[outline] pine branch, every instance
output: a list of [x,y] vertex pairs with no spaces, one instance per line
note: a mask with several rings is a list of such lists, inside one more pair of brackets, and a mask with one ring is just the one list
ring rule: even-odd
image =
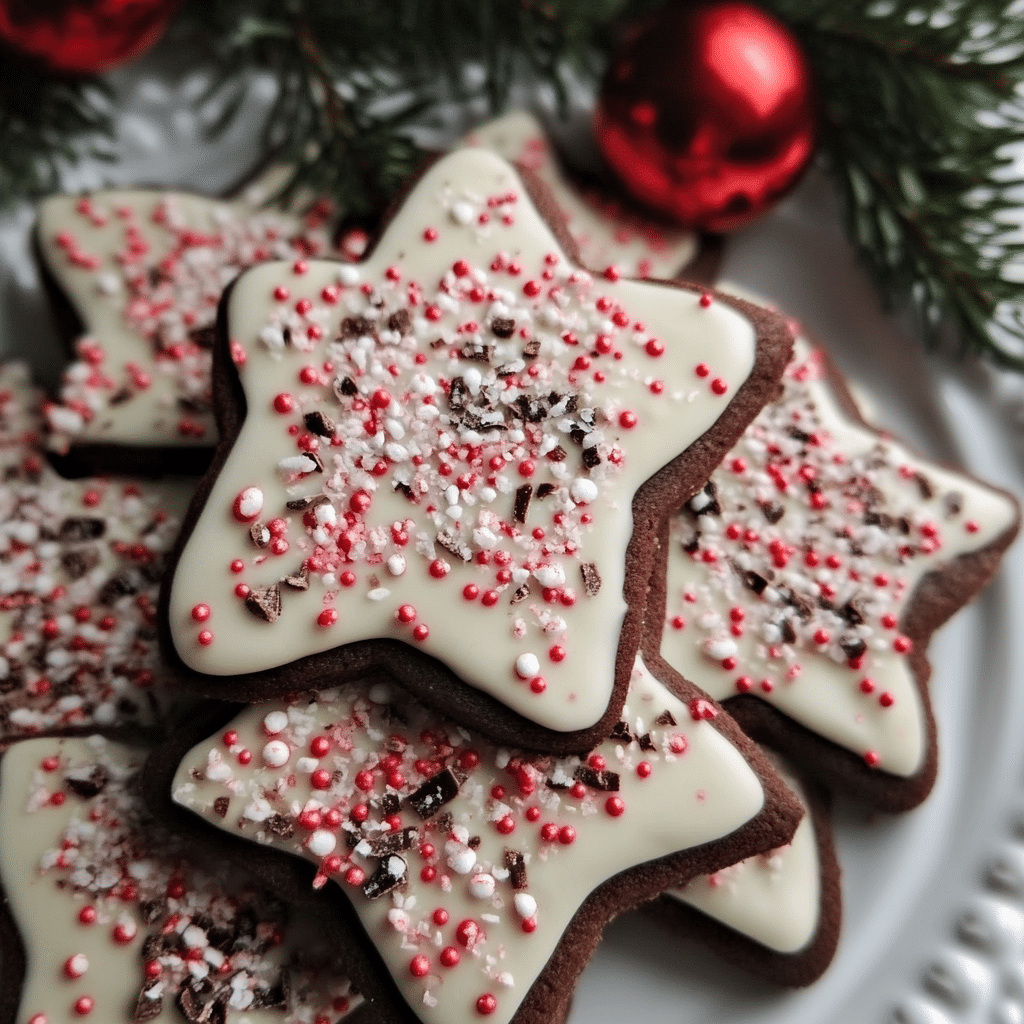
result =
[[[987,356],[998,364],[1024,372],[1024,331],[1018,318],[1006,315],[1006,307],[1020,298],[1020,288],[1007,279],[1009,269],[1024,259],[1024,243],[1016,239],[1003,215],[1020,206],[1019,187],[1005,181],[1012,161],[1005,147],[1024,138],[1024,105],[1015,90],[1024,78],[1024,24],[1002,1],[981,0],[970,5],[902,0],[859,7],[816,0],[772,0],[776,13],[790,24],[808,53],[821,97],[821,145],[843,197],[849,233],[890,306],[911,309],[926,340]],[[994,317],[1004,325],[1002,331],[992,330]]]

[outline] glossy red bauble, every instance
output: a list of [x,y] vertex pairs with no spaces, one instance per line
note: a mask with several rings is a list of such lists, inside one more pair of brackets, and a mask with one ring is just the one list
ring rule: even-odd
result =
[[677,3],[662,9],[637,26],[614,56],[603,84],[595,117],[599,145],[611,169],[635,198],[681,224],[712,231],[729,231],[758,217],[793,186],[812,156],[815,136],[814,98],[808,64],[788,29],[751,3],[721,2]]
[[179,0],[37,0],[0,0],[0,40],[16,51],[43,64],[49,71],[77,75],[98,74],[141,55],[160,37],[179,5]]

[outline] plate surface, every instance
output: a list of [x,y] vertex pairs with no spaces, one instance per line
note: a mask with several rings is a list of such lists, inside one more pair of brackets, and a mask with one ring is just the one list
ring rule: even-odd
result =
[[[680,1023],[717,1021],[732,1024],[882,1024],[1024,1024],[1024,560],[1024,544],[1010,550],[1000,577],[982,598],[932,641],[933,696],[940,733],[940,776],[933,794],[920,810],[895,819],[870,814],[850,803],[836,807],[838,845],[844,871],[845,923],[838,956],[826,976],[808,991],[785,994],[751,981],[693,946],[675,941],[638,916],[614,924],[579,986],[571,1022],[593,1024],[643,1019]],[[1024,383],[978,366],[951,366],[925,356],[906,332],[884,314],[843,237],[828,185],[813,174],[775,213],[731,239],[722,276],[773,298],[825,346],[854,381],[878,425],[893,429],[932,457],[956,464],[1018,494],[1024,493]],[[202,140],[202,116],[192,108],[205,83],[201,73],[169,73],[173,58],[164,50],[116,76],[119,162],[87,165],[67,177],[70,190],[110,183],[183,185],[214,193],[230,185],[255,158],[255,117],[273,95],[268,83],[253,80],[250,117],[214,144]],[[64,360],[28,250],[32,211],[26,206],[0,219],[0,355],[29,358],[43,383],[54,385]],[[454,117],[451,137],[457,137],[467,119]]]

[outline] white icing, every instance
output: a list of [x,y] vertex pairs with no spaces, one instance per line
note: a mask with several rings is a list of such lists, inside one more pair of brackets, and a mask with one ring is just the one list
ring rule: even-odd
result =
[[[712,874],[698,877],[679,890],[672,890],[670,894],[776,952],[795,955],[812,941],[818,928],[821,896],[821,873],[814,821],[806,812],[790,844],[745,860]],[[776,761],[776,769],[806,809],[806,794],[798,778]]]
[[[170,620],[176,648],[190,668],[216,675],[265,670],[354,640],[391,635],[445,661],[460,677],[545,726],[565,731],[592,726],[608,706],[623,606],[624,554],[632,529],[631,501],[637,487],[712,426],[753,365],[754,327],[734,310],[678,288],[631,281],[594,280],[569,266],[509,166],[482,150],[469,149],[440,160],[423,176],[361,271],[363,280],[391,314],[416,298],[407,332],[381,327],[378,347],[354,330],[334,344],[342,318],[377,313],[361,290],[339,291],[335,264],[312,262],[301,275],[285,264],[264,265],[242,276],[231,295],[229,323],[249,413],[183,554],[171,589]],[[516,393],[492,367],[523,352],[520,335],[504,340],[488,332],[490,293],[541,341],[537,380],[525,371],[518,389],[530,400],[547,400],[545,387],[576,398],[561,419],[524,420],[505,433],[452,418],[445,389],[413,400],[429,378],[450,380],[483,368],[500,410]],[[327,488],[339,516],[361,516],[345,559],[285,508],[286,500]],[[249,533],[229,512],[242,488],[259,485],[266,495],[264,515],[287,522],[287,558],[254,551]],[[285,590],[279,623],[262,622],[235,594],[235,586],[270,587],[312,555],[330,582],[311,572],[308,591]],[[301,412],[321,411],[335,421],[335,444],[317,442],[325,473],[279,473],[277,466],[310,440],[287,432]],[[446,206],[467,193],[501,199],[512,221],[455,227],[440,218]],[[413,436],[391,463],[380,459],[385,433],[373,416],[376,408],[401,419]],[[521,605],[509,603],[539,562],[569,582],[547,602],[538,583]],[[598,490],[571,498],[568,481],[579,478],[583,450],[567,436],[582,418],[578,433],[600,443],[586,479]],[[293,323],[294,344],[275,360],[256,339],[268,321]],[[543,693],[521,684],[513,665],[523,651],[550,652],[543,660]],[[513,521],[514,492],[526,481],[554,489],[548,498],[533,498],[525,525]],[[378,594],[372,566],[397,550],[408,560],[406,571]],[[478,548],[487,551],[493,539],[513,554],[507,581],[472,556]],[[190,609],[199,602],[211,605],[212,645],[198,645]],[[636,319],[669,350],[662,356],[628,343]],[[445,517],[443,490],[463,478],[460,521]],[[542,456],[544,433],[565,441],[564,462]],[[467,563],[437,543],[446,530],[470,550]],[[482,444],[484,464],[475,468],[448,453]],[[484,344],[493,350],[491,365],[451,355]],[[599,593],[587,594],[581,569],[592,560],[601,579]],[[273,399],[284,390],[298,396],[294,414],[276,413]],[[332,393],[333,380],[354,380],[358,393],[341,401]],[[488,272],[486,289],[469,272],[495,262],[507,269]],[[426,488],[428,493],[416,504],[394,487]],[[489,653],[484,666],[466,636],[478,637]],[[606,354],[585,355],[602,335],[611,339]],[[455,468],[442,487],[438,466],[451,458]],[[557,315],[558,328],[541,327],[542,314]],[[417,407],[437,410],[427,421],[411,414]],[[290,292],[286,303],[273,298],[282,282]],[[535,277],[540,294],[531,299],[524,289]],[[245,565],[240,577],[227,570],[235,558]],[[342,569],[356,573],[355,585],[344,586]],[[428,454],[418,467],[410,442]],[[478,586],[480,597],[464,599],[466,585]],[[303,298],[312,304],[301,317],[294,309]],[[479,321],[476,332],[464,327],[471,312]],[[423,239],[427,227],[439,230],[435,242]],[[695,371],[704,362],[712,368],[706,380]],[[429,344],[438,337],[449,339],[439,350]],[[376,459],[385,475],[368,471]],[[436,514],[426,510],[436,494]]]
[[[709,722],[694,720],[690,709],[656,681],[637,659],[624,715],[635,735],[650,734],[649,751],[636,742],[608,740],[598,746],[587,763],[615,773],[618,788],[601,789],[573,782],[580,758],[527,760],[449,725],[412,701],[403,701],[401,722],[367,699],[367,689],[349,685],[290,708],[291,735],[296,744],[326,735],[332,750],[324,759],[338,781],[317,799],[340,812],[341,823],[359,842],[337,844],[338,863],[320,862],[316,886],[331,880],[349,897],[406,1000],[425,1024],[455,1024],[477,1020],[476,999],[490,993],[498,1001],[489,1021],[508,1024],[582,902],[602,882],[635,865],[720,838],[738,828],[760,810],[764,796],[756,777],[737,752]],[[173,785],[173,799],[228,831],[310,858],[299,827],[292,839],[246,818],[250,795],[269,793],[287,817],[289,806],[301,808],[312,794],[306,779],[271,772],[255,764],[234,764],[232,781],[222,784],[201,776],[210,752],[224,741],[215,736],[199,744],[182,760]],[[406,848],[373,856],[371,843],[392,832],[381,830],[385,786],[400,799],[400,827],[419,830]],[[430,804],[426,821],[411,809],[430,787],[416,765],[431,773],[459,766],[466,776],[451,800]],[[262,712],[249,707],[230,724],[239,737],[233,753],[260,742]],[[402,884],[372,899],[362,888],[383,868]],[[526,883],[516,891],[507,849],[524,857]],[[215,798],[228,794],[232,803],[223,817],[212,811]],[[443,967],[440,957],[449,946],[460,956],[458,966]],[[426,972],[415,976],[416,956],[426,956]],[[553,789],[561,777],[581,791]],[[643,778],[636,770],[642,761],[652,768]],[[439,832],[440,813],[452,816]]]

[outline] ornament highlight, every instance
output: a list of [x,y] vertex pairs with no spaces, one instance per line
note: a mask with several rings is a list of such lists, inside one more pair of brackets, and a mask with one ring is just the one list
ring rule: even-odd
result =
[[752,4],[728,1],[669,5],[638,25],[612,58],[597,105],[594,122],[601,151],[613,171],[636,199],[682,224],[712,231],[730,231],[761,216],[796,183],[813,154],[815,135],[814,98],[809,67],[797,43],[786,27]]
[[0,40],[21,54],[39,61],[51,72],[85,75],[99,74],[139,56],[151,47],[162,34],[178,7],[180,0],[50,0],[41,4],[30,0],[0,0]]

